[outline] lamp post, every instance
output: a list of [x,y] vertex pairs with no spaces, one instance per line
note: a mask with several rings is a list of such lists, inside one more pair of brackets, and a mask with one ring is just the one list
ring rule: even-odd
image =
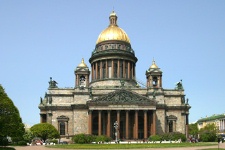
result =
[[115,142],[117,145],[118,141],[117,135],[118,133],[117,134],[118,128],[118,122],[116,120],[114,124],[115,132]]

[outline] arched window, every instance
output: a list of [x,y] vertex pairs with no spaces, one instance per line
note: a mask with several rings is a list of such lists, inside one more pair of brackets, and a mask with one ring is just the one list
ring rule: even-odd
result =
[[84,75],[80,76],[80,87],[86,87],[86,81],[85,83],[86,80]]
[[157,77],[153,77],[153,78],[152,82],[153,86],[157,86],[158,85],[158,81]]

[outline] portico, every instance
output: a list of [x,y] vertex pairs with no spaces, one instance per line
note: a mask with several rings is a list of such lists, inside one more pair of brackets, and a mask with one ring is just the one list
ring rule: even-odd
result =
[[[113,123],[117,120],[119,127],[118,139],[145,139],[152,135],[156,134],[156,124],[155,120],[156,116],[155,109],[156,111],[156,106],[154,101],[135,93],[122,89],[111,93],[98,99],[88,101],[89,107],[88,118],[88,134],[101,135],[106,135],[110,137],[114,138],[114,132]],[[107,100],[107,103],[104,101]]]

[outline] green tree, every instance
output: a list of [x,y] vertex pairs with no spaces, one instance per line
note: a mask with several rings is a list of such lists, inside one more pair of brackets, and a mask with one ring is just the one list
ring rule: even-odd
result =
[[215,124],[213,123],[209,124],[207,124],[204,128],[200,129],[199,133],[200,135],[200,139],[204,142],[212,142],[216,141],[217,135],[216,137],[217,129],[217,128]]
[[34,137],[31,131],[29,130],[25,131],[25,134],[23,135],[24,141],[28,142],[29,144],[31,142]]
[[48,139],[58,138],[60,137],[59,133],[56,128],[52,125],[48,123],[38,123],[40,124],[36,124],[31,127],[30,131],[32,132],[33,136],[38,137],[45,141]]
[[198,136],[199,131],[197,125],[197,123],[193,123],[195,124],[189,124],[188,129],[189,127],[189,134],[194,137],[197,138]]
[[23,139],[23,135],[25,131],[23,123],[18,110],[15,106],[12,100],[9,98],[1,84],[0,85],[0,139],[3,139],[7,137],[7,136],[11,137],[14,142],[17,142]]

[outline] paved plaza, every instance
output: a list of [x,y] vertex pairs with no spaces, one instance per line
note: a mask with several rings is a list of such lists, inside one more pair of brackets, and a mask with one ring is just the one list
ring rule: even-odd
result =
[[[152,148],[140,149],[143,150],[151,150],[155,149],[160,150],[200,150],[210,148],[218,148],[218,145],[214,145],[216,146],[212,146],[196,147],[188,147],[182,148],[184,147],[180,148]],[[44,146],[26,146],[22,147],[16,147],[15,146],[16,150],[70,150],[68,149],[62,149],[56,148],[58,149],[54,148],[48,148]],[[221,148],[225,149],[225,143],[220,143],[219,146],[219,148]],[[134,150],[140,150],[138,149],[131,149]]]

